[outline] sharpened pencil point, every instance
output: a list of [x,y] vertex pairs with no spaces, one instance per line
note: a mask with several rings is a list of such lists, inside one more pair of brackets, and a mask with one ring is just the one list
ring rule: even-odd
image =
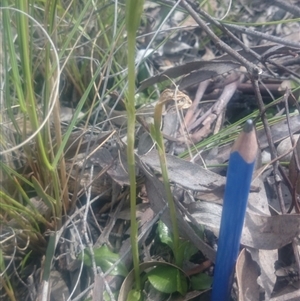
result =
[[248,119],[245,124],[243,130],[244,132],[248,133],[252,131],[254,126],[252,119]]
[[232,148],[232,152],[233,152],[237,151],[243,158],[247,163],[251,163],[255,160],[257,152],[258,147],[256,138],[256,134],[253,121],[250,119],[248,120],[247,120],[241,133],[238,137]]

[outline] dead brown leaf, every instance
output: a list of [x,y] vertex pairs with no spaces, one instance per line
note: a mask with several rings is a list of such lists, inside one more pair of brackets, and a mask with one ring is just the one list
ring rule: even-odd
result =
[[239,301],[255,301],[259,300],[259,286],[257,283],[257,279],[259,275],[259,270],[257,264],[252,260],[251,255],[244,248],[240,253],[240,254],[237,260],[236,267],[237,282],[238,286],[238,291]]

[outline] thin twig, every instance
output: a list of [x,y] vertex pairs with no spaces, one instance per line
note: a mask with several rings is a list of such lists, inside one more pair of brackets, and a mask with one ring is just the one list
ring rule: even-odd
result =
[[186,113],[184,119],[184,123],[186,124],[187,128],[195,119],[196,118],[198,109],[197,109],[200,102],[210,82],[210,80],[206,80],[199,83],[197,91],[194,99],[192,105],[188,109]]
[[[290,95],[291,94],[289,89],[286,89],[285,93],[283,97],[285,105],[286,114],[287,118],[287,124],[291,141],[291,145],[293,146],[293,152],[296,165],[298,168],[299,170],[299,165],[296,147],[297,141],[296,142],[293,138],[293,133],[291,132],[290,121],[289,111],[288,104],[288,99]],[[294,207],[297,214],[298,212],[298,215],[300,211],[299,209],[299,205],[297,201],[296,187],[293,187],[293,184],[295,183],[291,183],[292,187],[291,192],[290,190],[292,197],[292,205],[289,211]],[[293,157],[290,159],[293,160]],[[291,164],[292,160],[290,163]]]
[[300,48],[300,44],[296,42],[282,38],[271,35],[270,35],[247,28],[237,25],[223,23],[224,26],[229,29],[237,31],[241,33],[244,33],[248,35],[263,39],[277,43],[283,45],[290,46],[288,47]]
[[[277,157],[276,152],[275,146],[273,141],[271,132],[268,121],[264,112],[265,108],[259,88],[258,79],[251,76],[250,78],[253,86],[259,109],[261,113],[261,117],[264,127],[270,150],[271,158],[272,160],[276,158]],[[282,214],[286,213],[286,210],[284,202],[282,193],[280,177],[279,176],[278,167],[279,163],[276,159],[273,164],[273,168],[275,183],[276,190]]]
[[[89,249],[94,275],[95,278],[97,274],[97,269],[96,265],[94,252],[92,243],[91,242],[88,235],[87,230],[87,221],[88,213],[91,207],[90,208],[91,192],[91,188],[92,186],[90,185],[86,192],[87,201],[85,210],[84,214],[83,223],[83,230],[85,239]],[[90,181],[92,181],[94,174],[94,166],[92,163],[90,171]]]
[[204,114],[188,127],[189,132],[197,127],[207,119],[211,114],[215,114],[216,115],[220,113],[226,106],[230,100],[232,96],[236,91],[237,88],[239,84],[243,79],[243,75],[238,75],[235,73],[230,76],[235,79],[235,80],[225,86],[221,94],[218,99],[213,106],[211,106],[209,110],[207,110]]
[[300,77],[299,73],[295,72],[290,69],[287,68],[281,64],[276,63],[274,60],[268,60],[268,61],[279,69],[282,69],[283,71],[288,73],[291,74],[297,78],[300,78]]

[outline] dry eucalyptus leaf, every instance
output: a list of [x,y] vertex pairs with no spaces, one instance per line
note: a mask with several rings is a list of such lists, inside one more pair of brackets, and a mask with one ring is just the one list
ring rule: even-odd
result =
[[[278,156],[280,156],[286,153],[292,149],[292,146],[291,139],[292,138],[288,137],[281,141],[277,147],[277,152]],[[281,161],[290,161],[292,157],[293,153],[294,152],[291,152],[285,156],[284,157],[279,160]],[[299,134],[297,135],[293,135],[293,139],[297,142],[300,136]],[[299,147],[299,151],[300,153],[300,149]]]
[[[265,188],[265,186],[261,177],[258,177],[252,180],[250,192],[248,200],[248,212],[253,213],[265,215],[270,215],[268,199]],[[255,174],[254,172],[254,176],[255,178]]]
[[[265,216],[252,213],[247,210],[245,221],[241,239],[241,244],[245,246],[257,249],[273,250],[281,247],[291,242],[293,238],[300,234],[300,215],[289,215]],[[212,203],[200,202],[191,203],[188,208],[189,212],[195,217],[200,224],[206,226],[218,236],[219,228],[221,217],[221,206]]]
[[203,81],[217,76],[228,72],[240,66],[240,64],[233,61],[217,61],[211,60],[213,61],[203,61],[203,62],[202,66],[198,69],[188,74],[184,77],[178,81],[179,87],[182,90]]
[[203,225],[209,230],[213,232],[215,236],[219,237],[219,227],[221,218],[222,210],[222,206],[220,205],[204,201],[198,201],[196,202],[190,203],[187,207],[189,213],[196,219],[199,224]]
[[[193,71],[197,70],[197,83],[213,77],[227,72],[240,66],[240,64],[229,60],[223,61],[208,61],[200,60],[186,63],[182,65],[170,68],[163,72],[159,74],[149,78],[143,81],[140,86],[139,91],[141,91],[148,87],[160,82],[167,80],[170,78],[176,78],[180,76],[185,75]],[[183,82],[183,86],[180,85],[180,89],[184,89],[187,86],[191,85],[192,79],[189,77]],[[199,70],[201,70],[201,76]]]
[[[167,160],[168,172],[170,181],[174,182],[180,185],[180,186],[194,191],[211,192],[224,186],[225,182],[224,178],[210,171],[203,168],[198,165],[184,160],[171,155],[166,155]],[[161,172],[161,168],[157,151],[153,150],[148,153],[140,157],[143,163],[148,165],[157,172]]]
[[257,280],[257,283],[264,289],[265,293],[266,300],[270,300],[269,299],[274,288],[274,286],[276,282],[276,278],[274,265],[275,263],[278,259],[278,254],[277,250],[260,250],[251,248],[247,248],[247,249],[250,253],[252,258],[258,265],[260,269],[260,275]]
[[[271,127],[272,138],[274,143],[278,142],[287,137],[289,137],[290,133],[294,133],[300,130],[300,115],[295,115],[297,116],[292,116],[290,119],[289,128],[286,120],[277,123],[272,126]],[[257,133],[258,138],[260,147],[262,149],[268,147],[268,143],[267,138],[264,131],[262,130]]]
[[294,214],[286,215],[268,216],[264,216],[246,212],[245,225],[243,229],[241,243],[247,246],[252,247],[257,249],[261,249],[270,250],[277,249],[289,243],[296,237],[300,234],[300,215]]
[[[208,204],[213,203],[222,204],[224,191],[224,186],[222,186],[218,189],[215,189],[211,192],[203,192],[199,191],[194,193],[194,198],[203,202],[197,202],[194,204],[190,204],[188,208],[189,212],[193,214],[196,213],[200,219],[199,211],[201,215],[210,214],[218,216],[220,219],[222,207],[214,204]],[[257,178],[252,181],[251,189],[248,200],[248,211],[258,214],[269,215],[268,201],[263,181],[259,178]],[[219,219],[217,223],[213,219],[214,227],[219,224]],[[213,217],[209,216],[204,217],[207,218],[212,219]],[[195,210],[192,206],[196,206]],[[205,225],[209,226],[206,222]]]
[[[195,194],[195,198],[197,199],[219,203],[222,203],[223,196],[226,178],[204,168],[197,164],[189,162],[174,156],[166,154],[169,177],[170,181],[175,183],[184,188],[193,191]],[[253,191],[253,196],[250,192],[249,201],[249,207],[253,212],[260,213],[268,213],[268,204],[264,186],[261,180],[259,179],[254,180],[250,190]],[[156,150],[153,150],[140,157],[141,161],[160,174],[161,170],[158,154]]]
[[255,301],[259,300],[259,286],[257,283],[257,279],[259,275],[259,270],[257,264],[252,260],[251,255],[244,248],[240,253],[236,265],[236,272],[238,287],[238,291],[239,301]]

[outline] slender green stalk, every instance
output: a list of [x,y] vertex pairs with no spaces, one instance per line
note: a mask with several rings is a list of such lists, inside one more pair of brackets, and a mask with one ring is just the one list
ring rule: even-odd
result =
[[[22,68],[24,72],[24,80],[27,92],[25,98],[28,102],[27,109],[30,120],[34,131],[38,129],[39,125],[36,109],[36,101],[33,86],[33,82],[31,66],[31,56],[29,52],[28,27],[28,21],[26,15],[20,14],[17,22],[19,34],[21,54]],[[43,162],[45,167],[49,170],[53,169],[49,161],[47,156],[45,147],[43,143],[42,137],[40,131],[37,135],[37,140],[39,149],[39,153]],[[17,1],[18,9],[24,12],[28,12],[27,5],[27,1]]]
[[[22,87],[21,79],[18,68],[17,57],[13,41],[13,37],[11,32],[10,23],[10,15],[8,10],[4,10],[3,13],[4,34],[4,38],[7,44],[7,45],[9,52],[13,55],[10,55],[10,64],[12,72],[12,76],[16,93],[18,98],[21,111],[24,113],[26,112],[26,106],[23,92]],[[4,1],[3,5],[8,7],[7,1]]]
[[56,236],[55,232],[50,234],[49,241],[47,248],[45,259],[45,263],[43,273],[43,280],[45,281],[49,281],[50,277],[51,267],[55,251],[55,244]]
[[[134,101],[134,90],[132,91],[131,85],[129,80],[128,94],[128,98],[126,107],[128,119],[127,128],[127,157],[129,170],[130,186],[130,192],[131,226],[131,242],[135,275],[137,289],[140,290],[141,286],[139,276],[139,264],[138,243],[137,236],[138,228],[136,218],[136,183],[135,160],[134,152],[135,130],[135,110],[134,103],[132,105],[132,99]],[[131,78],[134,74],[134,68],[132,76],[132,68],[128,68],[128,77]],[[132,52],[132,47],[128,45],[128,53]],[[130,55],[128,55],[128,64],[130,67]]]
[[135,112],[135,58],[136,34],[140,21],[143,5],[143,0],[126,0],[126,24],[128,39],[128,53],[127,57],[128,61],[128,90],[126,102],[126,108],[128,120],[127,127],[127,155],[130,183],[130,198],[131,220],[131,242],[135,275],[136,290],[140,291],[141,287],[139,263],[138,241],[137,237],[138,229],[136,218],[136,183],[135,160],[134,150],[135,136],[135,123],[136,119]]
[[170,185],[168,174],[167,166],[163,136],[161,132],[161,125],[162,113],[164,102],[159,102],[155,105],[154,116],[154,127],[152,124],[151,130],[151,134],[156,143],[158,147],[159,158],[165,190],[166,192],[172,225],[173,239],[174,247],[173,245],[173,250],[175,258],[176,265],[179,266],[181,265],[179,253],[178,254],[179,248],[179,239],[178,226],[176,214],[176,210]]

